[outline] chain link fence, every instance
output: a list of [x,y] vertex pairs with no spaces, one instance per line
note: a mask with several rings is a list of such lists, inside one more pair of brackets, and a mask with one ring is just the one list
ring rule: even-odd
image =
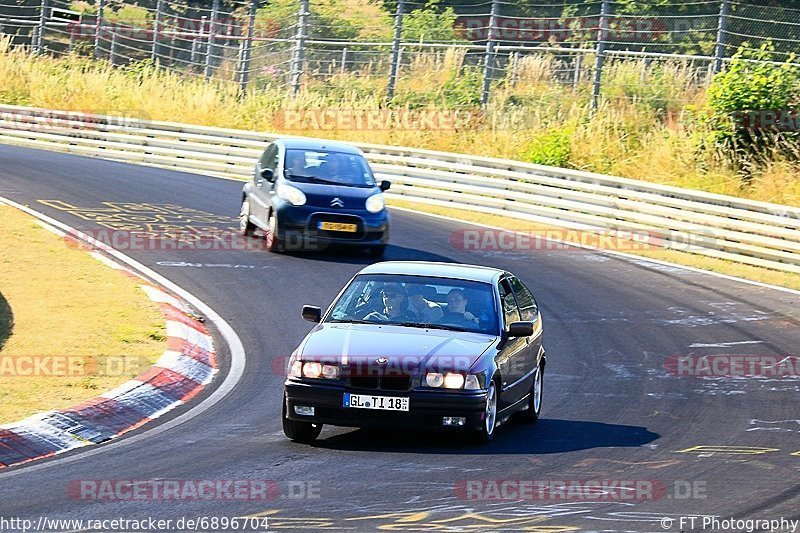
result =
[[647,87],[647,98],[668,101],[670,92],[685,87],[703,88],[742,45],[758,47],[770,41],[776,61],[793,61],[800,37],[800,10],[774,0],[690,0],[633,2],[625,0],[564,1],[539,4],[501,0],[441,2],[432,7],[420,0],[387,0],[382,6],[363,1],[364,12],[346,9],[347,3],[304,0],[169,1],[165,0],[0,0],[0,33],[9,36],[13,45],[28,46],[33,53],[59,55],[74,53],[106,59],[113,64],[134,66],[148,60],[186,75],[224,80],[238,84],[241,90],[279,88],[294,96],[304,92],[334,95],[361,94],[414,106],[425,106],[426,91],[436,88],[453,97],[447,102],[454,107],[487,106],[496,90],[512,93],[518,88],[549,82],[586,95],[594,108],[604,98],[642,99],[641,88]]

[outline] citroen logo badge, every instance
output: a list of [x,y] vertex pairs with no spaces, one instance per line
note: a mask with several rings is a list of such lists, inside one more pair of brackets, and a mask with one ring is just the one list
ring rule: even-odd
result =
[[334,207],[343,207],[344,205],[343,201],[340,198],[336,197],[331,201],[331,206]]

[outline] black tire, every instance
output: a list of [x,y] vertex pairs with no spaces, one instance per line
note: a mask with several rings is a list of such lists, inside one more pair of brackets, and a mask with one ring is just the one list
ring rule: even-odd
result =
[[[531,386],[529,401],[527,408],[519,413],[519,419],[532,424],[538,421],[541,413],[543,394],[544,364],[540,364],[536,374],[536,376]],[[538,406],[537,403],[537,397],[538,399]]]
[[265,237],[266,245],[267,250],[274,253],[279,253],[283,251],[283,247],[280,241],[280,236],[277,227],[277,219],[274,211],[270,211],[268,222],[268,226]]
[[243,198],[242,205],[240,210],[239,221],[239,230],[240,234],[246,237],[252,237],[254,233],[255,229],[255,225],[249,220],[249,214],[250,210],[249,206],[249,202],[247,198]]
[[286,413],[287,403],[284,395],[282,414],[282,425],[285,436],[295,442],[308,444],[314,442],[321,432],[323,425],[306,422],[292,420],[288,418]]
[[[481,429],[474,432],[473,437],[476,442],[483,444],[491,442],[494,438],[497,427],[498,404],[499,398],[499,388],[496,381],[492,380],[488,389],[487,400],[484,413],[486,415]],[[494,413],[491,421],[489,420],[490,414],[490,401],[494,403],[492,408]]]

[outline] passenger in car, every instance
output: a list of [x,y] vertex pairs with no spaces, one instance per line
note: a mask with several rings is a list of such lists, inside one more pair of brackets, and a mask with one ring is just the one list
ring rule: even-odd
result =
[[443,316],[441,323],[471,328],[478,325],[478,318],[466,310],[467,301],[464,295],[463,289],[452,289],[447,296],[447,309]]
[[426,293],[430,290],[436,291],[433,287],[416,284],[409,286],[407,291],[412,310],[416,312],[419,317],[420,321],[429,324],[436,323],[442,318],[444,313],[441,307],[438,303],[429,300],[425,298]]

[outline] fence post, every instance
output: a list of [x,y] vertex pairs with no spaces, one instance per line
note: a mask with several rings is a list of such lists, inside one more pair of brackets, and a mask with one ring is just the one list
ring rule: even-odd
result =
[[494,73],[496,57],[495,56],[495,38],[500,4],[499,0],[492,0],[491,12],[490,16],[484,64],[484,69],[483,84],[481,98],[481,106],[485,108],[488,103],[490,94],[492,77]]
[[398,0],[395,18],[393,43],[392,48],[392,54],[389,79],[387,90],[387,100],[393,100],[395,89],[398,74],[400,57],[400,46],[402,37],[403,21],[405,9],[405,0]]
[[304,67],[305,46],[305,42],[307,35],[307,23],[310,12],[309,0],[301,0],[301,4],[298,16],[298,29],[296,37],[296,43],[291,71],[291,77],[292,97],[296,97],[299,93],[301,86]]
[[347,61],[348,49],[347,47],[344,47],[342,51],[341,65],[340,70],[340,74],[345,74],[346,70]]
[[516,86],[518,79],[519,62],[520,60],[519,52],[512,52],[509,58],[511,65],[510,80],[510,84],[512,88]]
[[605,59],[605,55],[608,26],[608,19],[610,12],[610,0],[603,0],[602,3],[598,32],[598,41],[596,51],[596,59],[594,71],[594,79],[591,103],[591,110],[594,111],[598,108],[599,102],[602,79],[602,72]]
[[36,40],[36,53],[41,55],[44,51],[44,41],[45,29],[48,18],[48,0],[41,0],[39,22]]
[[728,19],[730,11],[730,4],[729,0],[721,0],[718,24],[718,28],[715,52],[714,73],[719,73],[722,69],[722,64],[725,53],[725,45]]
[[99,0],[98,10],[97,14],[95,31],[94,50],[94,57],[97,58],[99,57],[100,42],[101,38],[103,21],[104,11],[106,3],[106,0]]
[[110,54],[110,62],[112,66],[116,64],[117,42],[117,35],[116,30],[112,29],[111,37]]
[[240,74],[240,94],[244,94],[249,80],[249,76],[256,19],[258,4],[258,0],[251,0],[250,4],[248,24],[246,39],[243,43],[243,47],[241,53],[241,61],[239,70]]
[[576,54],[575,61],[573,83],[573,89],[577,90],[581,81],[583,65],[583,54],[578,53],[580,54]]
[[151,59],[154,63],[158,63],[159,53],[159,40],[162,29],[164,5],[164,0],[158,0],[156,8],[154,28]]
[[219,0],[213,0],[211,16],[209,26],[209,31],[208,42],[206,52],[205,70],[204,74],[206,79],[210,78],[212,74],[213,57],[215,54],[215,43],[217,27],[218,13],[220,6]]

